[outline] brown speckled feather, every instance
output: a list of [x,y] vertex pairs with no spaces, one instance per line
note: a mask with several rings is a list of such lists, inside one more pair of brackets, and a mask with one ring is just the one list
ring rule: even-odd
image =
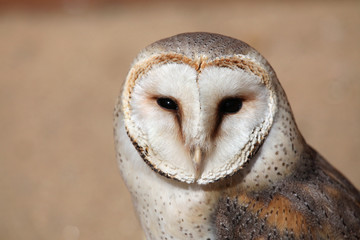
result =
[[231,194],[221,199],[215,219],[216,219],[217,239],[360,239],[360,193],[349,181],[330,165],[314,150],[309,148],[301,157],[296,170],[292,175],[260,191],[247,192],[240,190],[238,194]]

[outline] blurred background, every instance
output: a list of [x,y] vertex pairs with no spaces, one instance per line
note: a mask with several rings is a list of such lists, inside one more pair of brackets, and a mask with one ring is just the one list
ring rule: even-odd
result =
[[112,136],[112,113],[115,100],[132,60],[140,49],[156,40],[182,32],[195,31],[209,31],[231,36],[247,42],[261,52],[272,64],[288,96],[300,129],[307,141],[321,153],[359,188],[360,184],[360,27],[360,1],[149,1],[89,0],[0,0],[0,222],[0,240],[76,240],[141,239],[141,231],[132,209],[130,198],[117,169]]

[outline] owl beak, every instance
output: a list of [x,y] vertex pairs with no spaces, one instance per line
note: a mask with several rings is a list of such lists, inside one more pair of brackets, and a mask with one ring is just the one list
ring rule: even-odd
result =
[[198,179],[200,177],[202,168],[202,152],[199,146],[196,146],[193,153],[193,157],[192,159],[195,171],[195,178]]

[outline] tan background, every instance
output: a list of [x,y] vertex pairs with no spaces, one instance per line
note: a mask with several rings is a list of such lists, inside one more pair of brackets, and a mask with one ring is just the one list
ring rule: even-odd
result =
[[359,188],[360,184],[360,96],[360,1],[308,1],[304,2],[266,1],[253,3],[241,1],[193,2],[178,2],[166,3],[145,1],[139,4],[118,3],[114,5],[100,5],[95,9],[84,1],[63,1],[60,7],[39,11],[34,8],[27,10],[3,8],[0,14],[0,230],[0,239],[15,240],[62,240],[139,239],[140,229],[134,216],[129,196],[118,172],[114,155],[112,132],[112,111],[116,96],[133,58],[142,47],[158,39],[185,31],[207,31],[220,33],[244,40],[260,51],[272,64],[289,97],[299,126],[307,141],[317,149]]

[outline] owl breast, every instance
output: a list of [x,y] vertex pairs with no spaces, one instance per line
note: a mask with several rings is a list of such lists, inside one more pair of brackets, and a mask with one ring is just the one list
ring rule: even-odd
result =
[[117,154],[117,158],[121,173],[132,196],[136,211],[147,239],[215,239],[215,234],[213,226],[215,223],[214,218],[210,217],[214,213],[216,204],[219,194],[211,191],[205,191],[195,184],[189,185],[159,176],[147,165],[144,162],[137,152],[132,151],[133,147],[123,128],[119,127],[116,131],[116,135],[119,136],[117,144],[122,154]]

